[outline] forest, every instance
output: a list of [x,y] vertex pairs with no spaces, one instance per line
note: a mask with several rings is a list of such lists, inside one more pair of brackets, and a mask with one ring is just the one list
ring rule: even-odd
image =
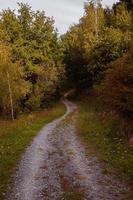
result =
[[131,121],[133,117],[133,71],[132,66],[133,60],[133,53],[132,49],[133,41],[133,6],[132,1],[121,1],[113,5],[113,9],[107,8],[103,8],[99,0],[96,11],[95,7],[95,3],[92,1],[85,4],[85,15],[80,19],[79,24],[73,25],[67,33],[58,37],[58,34],[54,27],[54,19],[45,16],[45,12],[34,12],[29,5],[21,3],[19,6],[17,15],[13,10],[8,9],[1,12],[0,25],[0,85],[0,110],[1,116],[15,118],[21,112],[36,110],[46,106],[52,100],[58,97],[60,91],[66,87],[71,88],[76,88],[77,91],[96,90],[98,94],[109,107],[119,114],[121,118]]
[[[0,125],[3,121],[12,123],[21,117],[46,110],[54,106],[65,93],[71,90],[74,92],[70,97],[79,107],[78,128],[81,133],[86,132],[86,138],[92,139],[96,142],[96,138],[89,138],[87,126],[89,126],[87,119],[91,119],[93,110],[89,116],[90,108],[94,108],[96,115],[100,117],[100,123],[106,124],[109,117],[109,122],[115,131],[110,131],[105,139],[99,137],[98,140],[107,140],[109,136],[114,145],[110,147],[119,150],[115,155],[110,154],[109,162],[117,168],[118,164],[121,171],[131,177],[133,175],[132,170],[133,120],[133,0],[120,0],[111,7],[102,7],[102,0],[91,0],[84,4],[84,14],[80,19],[78,23],[71,25],[70,29],[64,34],[60,35],[54,25],[54,19],[51,17],[47,17],[44,11],[33,11],[29,4],[22,3],[18,3],[18,10],[16,11],[9,8],[0,12]],[[92,131],[100,129],[101,125],[92,122],[89,129]],[[64,113],[59,108],[55,108],[54,117]],[[120,149],[116,147],[122,137],[122,143]],[[97,147],[102,149],[103,153],[105,151],[104,147],[105,143]],[[121,153],[122,160],[119,160],[117,153]],[[123,158],[123,152],[126,152],[127,157]],[[104,127],[101,131],[108,128]],[[7,175],[4,175],[3,181]],[[37,121],[33,118],[34,123]],[[0,189],[2,192],[4,187]],[[116,156],[119,161],[116,161]],[[35,130],[38,130],[36,126]]]
[[100,0],[95,6],[95,1],[91,1],[85,4],[85,11],[84,16],[80,19],[78,24],[73,24],[66,34],[59,36],[57,31],[54,27],[54,19],[45,16],[45,12],[38,11],[34,12],[30,6],[22,3],[18,4],[18,13],[10,9],[1,11],[0,26],[0,102],[0,113],[2,117],[15,119],[19,114],[36,110],[43,108],[60,96],[60,92],[66,88],[75,88],[77,92],[94,91],[101,100],[123,120],[128,127],[127,134],[132,134],[133,106],[133,52],[132,48],[133,42],[133,5],[132,1],[126,1],[122,0],[111,7],[113,8],[103,8]]
[[[103,104],[107,106],[109,110],[113,112],[120,117],[122,126],[125,131],[126,135],[131,136],[133,132],[133,86],[133,48],[132,50],[133,42],[133,2],[121,0],[121,1],[113,5],[112,9],[108,8],[103,8],[100,0],[97,6],[97,11],[95,8],[95,4],[93,0],[89,3],[85,4],[85,12],[84,16],[80,19],[79,23],[74,25],[70,29],[65,35],[61,36],[63,42],[64,50],[64,54],[63,61],[65,65],[65,69],[67,80],[70,84],[70,87],[75,87],[77,91],[83,92],[88,91],[93,91],[99,100],[103,102]],[[88,104],[89,107],[89,101]]]
[[37,110],[43,107],[48,104],[50,100],[57,98],[58,90],[60,87],[64,74],[64,68],[61,62],[61,56],[60,49],[57,36],[57,33],[54,29],[53,23],[54,23],[53,19],[45,16],[45,13],[38,11],[34,12],[29,5],[21,3],[22,4],[18,4],[18,14],[15,13],[15,11],[9,9],[1,11],[0,26],[0,92],[0,110],[1,116],[9,118],[9,117],[16,118],[20,113],[30,111]]

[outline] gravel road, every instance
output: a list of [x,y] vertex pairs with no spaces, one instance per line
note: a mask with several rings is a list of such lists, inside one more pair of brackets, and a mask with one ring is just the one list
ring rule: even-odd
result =
[[112,174],[105,173],[106,169],[106,164],[98,160],[98,158],[91,154],[82,143],[76,134],[75,122],[77,110],[76,105],[65,99],[63,101],[67,108],[67,111],[65,115],[61,117],[46,125],[38,134],[34,139],[31,144],[26,150],[16,170],[16,172],[12,178],[12,184],[8,187],[7,191],[6,200],[128,200],[126,195],[130,190],[127,185],[124,181],[117,179],[119,178]]

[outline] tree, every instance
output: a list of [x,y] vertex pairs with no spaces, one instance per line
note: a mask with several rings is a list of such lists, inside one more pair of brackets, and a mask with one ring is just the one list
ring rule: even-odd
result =
[[6,9],[8,10],[3,10],[0,15],[1,19],[0,20],[0,30],[4,31],[6,35],[6,38],[5,39],[10,43],[15,43],[16,39],[19,40],[21,34],[20,30],[20,26],[16,15],[15,12],[10,9]]
[[57,85],[59,84],[58,73],[57,69],[55,68],[54,63],[52,68],[52,66],[52,62],[50,67],[46,66],[42,66],[38,67],[38,71],[37,73],[38,75],[36,84],[33,85],[32,90],[32,94],[31,92],[30,97],[26,103],[26,108],[27,106],[29,110],[35,110],[40,109],[40,108],[45,106],[49,101],[49,99],[52,99],[52,97],[56,92]]
[[99,7],[101,7],[101,0],[91,0],[90,2],[94,5],[95,19],[95,32],[97,40],[98,40],[99,30],[99,22],[98,24],[99,20],[99,15],[98,17],[99,13]]
[[119,4],[116,6],[114,15],[112,16],[114,19],[114,23],[115,27],[119,28],[123,31],[126,32],[124,31],[129,31],[131,29],[132,19],[131,13],[129,12],[125,3],[121,3],[123,4]]
[[[84,89],[92,86],[92,76],[90,75],[90,71],[88,71],[88,66],[87,68],[88,62],[88,57],[90,53],[96,46],[98,42],[103,29],[105,20],[104,19],[104,11],[100,3],[96,5],[95,6],[95,2],[92,1],[86,4],[85,5],[85,12],[84,16],[80,19],[79,24],[72,26],[70,29],[63,38],[64,46],[64,62],[66,65],[66,70],[67,76],[69,79],[69,83],[75,87],[81,88]],[[96,14],[96,10],[97,12],[97,17]]]
[[131,51],[118,60],[111,64],[110,68],[106,72],[105,78],[102,84],[102,89],[100,89],[100,93],[102,94],[102,99],[106,106],[113,110],[118,114],[120,118],[124,123],[123,123],[125,127],[122,128],[126,128],[127,133],[129,137],[132,133],[133,129],[133,83],[133,64],[132,66],[133,60],[133,52],[131,49]]
[[19,8],[18,11],[18,21],[20,26],[20,30],[24,39],[28,41],[30,41],[31,38],[30,37],[31,30],[33,19],[35,14],[31,9],[31,7],[27,4],[22,3],[18,3]]
[[101,3],[95,3],[95,1],[91,1],[89,4],[85,4],[85,12],[84,16],[80,19],[80,25],[82,28],[83,33],[82,33],[84,36],[85,43],[89,43],[87,44],[90,45],[90,49],[93,44],[94,46],[97,41],[102,29],[103,29],[105,21],[104,15],[104,11],[101,5]]
[[128,10],[129,10],[133,11],[133,0],[120,0],[120,3],[125,3],[127,6]]
[[82,45],[82,33],[79,25],[74,25],[76,26],[71,27],[70,31],[65,35],[62,37],[62,41],[64,48],[64,61],[66,68],[65,66],[67,81],[68,85],[74,87],[85,87],[85,80],[87,71],[85,71],[84,64],[83,52]]
[[123,55],[123,53],[126,53],[129,49],[131,45],[132,38],[132,34],[128,32],[123,34],[119,29],[109,28],[105,28],[99,39],[99,42],[95,47],[86,58],[88,65],[87,67],[89,72],[92,78],[94,84],[98,81],[102,81],[102,80],[104,73],[108,68],[110,63],[114,61]]
[[103,10],[101,3],[96,3],[96,1],[91,1],[85,5],[85,12],[84,16],[80,19],[79,24],[73,26],[67,33],[65,37],[65,42],[64,61],[66,65],[67,76],[81,88],[89,88],[93,86],[96,82],[102,81],[105,72],[108,68],[108,65],[120,57],[129,50],[133,36],[131,29],[132,24],[131,21],[131,15],[124,3],[122,3],[115,8],[111,9],[107,8]]
[[12,63],[10,56],[10,52],[7,46],[1,43],[0,46],[0,83],[1,81],[0,88],[0,108],[1,112],[5,115],[11,113],[11,117],[14,121],[15,116],[19,110],[20,102],[21,98],[25,97],[28,92],[29,94],[30,88],[30,84],[23,79],[24,74],[23,71],[23,70],[19,63]]
[[[50,91],[49,92],[49,100],[50,100],[52,93],[54,97],[57,89],[55,88],[59,89],[60,82],[62,79],[64,71],[64,67],[61,62],[60,49],[58,44],[58,40],[57,33],[54,28],[54,22],[53,18],[50,18],[46,16],[44,11],[41,12],[39,11],[34,12],[28,4],[21,3],[17,5],[19,6],[18,13],[9,9],[5,10],[1,13],[0,26],[0,30],[3,30],[7,36],[5,40],[10,47],[11,51],[11,59],[12,63],[21,63],[24,71],[24,80],[31,83],[31,88],[30,94],[27,95],[22,102],[23,108],[27,106],[31,111],[31,107],[34,110],[41,107],[43,101],[44,103],[45,96],[48,96],[46,91]],[[47,73],[43,73],[44,79],[46,82],[42,81],[42,82],[39,81],[41,76],[39,71],[43,69],[44,69],[52,74],[50,75]],[[58,80],[52,86],[47,84],[47,82],[55,82],[55,75]],[[45,84],[48,90],[43,90]],[[32,106],[29,106],[29,101]],[[46,92],[46,94],[42,93]]]

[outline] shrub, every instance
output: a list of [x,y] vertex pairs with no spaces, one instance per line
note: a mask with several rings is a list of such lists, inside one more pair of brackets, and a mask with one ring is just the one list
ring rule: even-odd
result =
[[103,101],[113,110],[119,115],[121,119],[123,119],[126,125],[127,126],[131,126],[131,125],[133,121],[133,51],[130,51],[129,53],[125,55],[120,59],[119,59],[110,66],[110,69],[108,69],[105,75],[105,78],[102,84],[102,93],[101,91]]

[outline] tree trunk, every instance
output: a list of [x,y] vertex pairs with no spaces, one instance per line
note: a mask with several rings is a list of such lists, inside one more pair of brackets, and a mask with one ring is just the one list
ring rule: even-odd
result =
[[96,37],[98,41],[98,4],[97,0],[95,0],[95,27]]
[[7,79],[8,83],[9,95],[10,100],[11,112],[11,117],[13,121],[14,119],[14,110],[13,103],[12,92],[11,88],[10,79],[9,73],[7,70]]

